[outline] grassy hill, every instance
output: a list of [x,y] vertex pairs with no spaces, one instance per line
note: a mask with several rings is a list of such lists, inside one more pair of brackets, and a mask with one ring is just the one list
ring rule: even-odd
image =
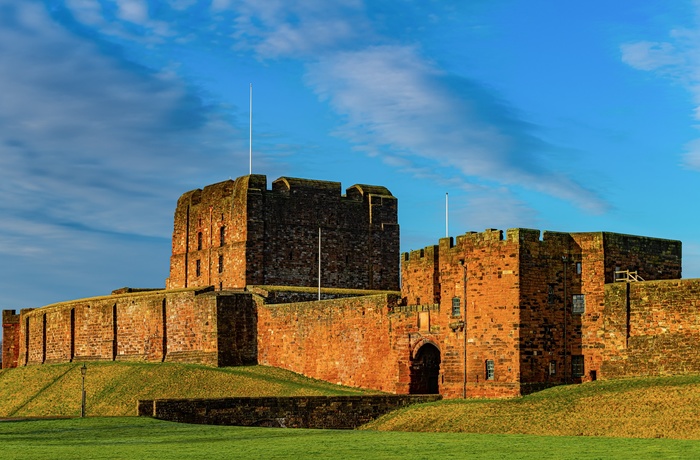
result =
[[[599,436],[652,438],[700,439],[700,376],[678,376],[659,378],[643,378],[593,382],[579,385],[557,387],[520,398],[501,400],[450,400],[414,406],[391,413],[364,427],[368,430],[388,431],[463,432],[486,434],[524,434],[554,436]],[[259,366],[228,368],[211,368],[206,366],[168,363],[156,364],[121,362],[88,363],[86,382],[88,416],[134,415],[137,399],[248,396],[337,395],[371,393],[306,378],[281,369]],[[78,416],[80,411],[81,364],[58,364],[19,368],[0,371],[0,417],[37,416]]]
[[[87,416],[105,416],[136,415],[136,400],[160,398],[210,398],[236,396],[346,395],[370,392],[340,386],[325,382],[309,379],[285,370],[262,366],[249,366],[230,368],[214,368],[198,365],[163,363],[154,364],[125,362],[103,362],[99,363],[87,363],[86,388]],[[23,367],[0,371],[0,417],[51,416],[76,416],[80,414],[81,392],[81,364],[74,363]]]
[[390,413],[368,425],[363,429],[435,432],[462,432],[492,434],[524,434],[554,436],[599,436],[653,438],[700,439],[700,375],[656,378],[642,378],[594,382],[577,385],[557,387],[520,398],[505,400],[451,400],[414,406]]

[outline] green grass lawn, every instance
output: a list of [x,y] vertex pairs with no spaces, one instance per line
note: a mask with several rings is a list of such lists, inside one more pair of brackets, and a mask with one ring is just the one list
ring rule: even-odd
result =
[[[286,370],[264,366],[246,366],[226,368],[216,368],[193,364],[118,362],[87,363],[86,387],[88,416],[128,416],[136,414],[136,402],[140,399],[173,398],[216,398],[236,396],[293,396],[375,394],[379,392],[350,388],[307,378]],[[15,368],[0,371],[0,417],[17,416],[76,416],[80,414],[81,363],[67,363]]]
[[206,458],[287,459],[328,458],[348,460],[381,458],[406,460],[436,458],[503,459],[601,459],[632,458],[637,459],[700,458],[700,441],[661,439],[634,439],[587,437],[565,437],[447,433],[424,433],[253,428],[178,424],[145,418],[116,417],[98,418],[0,422],[0,459],[132,459],[155,458],[161,459]]

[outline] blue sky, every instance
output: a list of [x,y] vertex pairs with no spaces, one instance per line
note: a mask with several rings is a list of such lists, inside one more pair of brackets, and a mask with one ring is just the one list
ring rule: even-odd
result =
[[182,192],[248,173],[249,84],[253,83],[253,170],[272,181],[281,175],[386,186],[399,198],[402,252],[432,244],[445,234],[445,192],[450,196],[450,235],[492,228],[525,227],[557,231],[609,231],[683,240],[685,277],[700,277],[700,217],[692,201],[700,190],[700,3],[688,1],[663,2],[635,0],[571,2],[532,1],[321,1],[179,0],[168,2],[80,0],[34,1],[0,0],[0,305],[3,310],[35,307],[58,301],[105,294],[120,286],[161,287],[167,278],[174,207]]

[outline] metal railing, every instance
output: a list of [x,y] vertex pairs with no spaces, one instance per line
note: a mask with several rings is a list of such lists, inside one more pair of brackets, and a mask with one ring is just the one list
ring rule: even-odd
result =
[[639,276],[637,271],[623,270],[616,270],[615,273],[615,277],[614,282],[635,282],[646,281],[640,276]]

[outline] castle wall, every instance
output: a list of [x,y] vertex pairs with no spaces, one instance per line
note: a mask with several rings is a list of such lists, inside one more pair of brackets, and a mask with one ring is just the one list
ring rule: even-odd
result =
[[[16,365],[26,365],[78,361],[112,360],[193,362],[219,366],[250,364],[256,362],[256,343],[255,308],[250,294],[190,290],[152,291],[145,293],[116,295],[66,302],[32,310],[24,310],[18,315],[4,314],[12,326],[4,329],[9,351],[16,342]],[[6,366],[13,365],[11,359]]]
[[212,285],[218,288],[241,288],[250,285],[318,286],[318,233],[321,228],[321,285],[325,287],[390,290],[399,288],[399,230],[397,222],[397,199],[384,187],[358,185],[350,187],[342,197],[339,183],[290,178],[281,178],[275,181],[271,190],[266,190],[266,176],[251,175],[213,185],[184,194],[178,202],[175,214],[170,276],[166,284],[169,289],[197,286],[202,287]]
[[2,368],[12,368],[17,366],[19,354],[20,315],[16,314],[15,310],[4,310],[2,313],[3,339],[2,346]]
[[508,238],[520,240],[520,355],[522,392],[526,393],[547,386],[580,379],[572,375],[570,355],[582,355],[582,315],[572,313],[571,296],[581,294],[583,287],[582,273],[577,272],[576,267],[582,260],[582,249],[568,233],[544,232],[541,239],[538,230],[516,229],[508,231]]
[[[399,359],[410,352],[407,341],[396,342],[402,328],[402,316],[388,315],[389,309],[398,303],[398,297],[395,293],[360,297],[290,304],[264,305],[261,300],[258,304],[258,362],[262,364],[284,368],[311,377],[349,386],[403,393],[407,392],[407,384],[397,391],[400,378]],[[403,378],[407,377],[405,368]]]
[[[422,342],[436,343],[440,351],[440,393],[446,397],[462,397],[465,390],[465,347],[466,351],[466,395],[472,397],[492,397],[515,396],[521,393],[519,352],[520,328],[519,286],[520,278],[519,241],[517,235],[504,239],[501,230],[488,230],[481,233],[470,233],[458,236],[455,241],[451,238],[442,238],[438,247],[430,247],[402,255],[402,295],[410,308],[415,307],[419,329],[411,334],[412,350],[416,351]],[[412,303],[427,299],[436,301],[436,308],[425,311],[423,307]],[[493,362],[493,378],[487,378],[487,361]],[[464,325],[466,320],[466,337]]]
[[603,370],[605,378],[613,378],[637,376],[700,373],[700,362],[697,351],[700,346],[700,279],[676,280],[609,284],[605,288],[606,299],[605,334],[608,339]]
[[603,236],[605,257],[605,283],[611,283],[615,281],[614,274],[615,269],[635,271],[646,281],[669,279],[681,279],[682,242],[675,240],[670,240],[604,232]]
[[[454,331],[446,325],[464,318],[466,305],[466,338],[467,396],[486,397],[514,396],[520,394],[520,367],[518,349],[520,338],[520,313],[519,302],[520,262],[518,256],[519,240],[512,238],[503,239],[503,232],[491,229],[480,233],[468,233],[457,237],[454,247],[450,247],[448,238],[440,239],[440,287],[441,293],[440,306],[443,337],[445,371],[444,396],[449,397],[461,396],[463,388],[464,350],[464,332]],[[460,299],[461,316],[452,316],[452,301],[455,297]],[[487,375],[487,361],[493,362],[493,377]]]
[[[680,242],[676,241],[606,233],[570,233],[543,232],[541,239],[539,230],[509,229],[505,236],[497,230],[459,235],[455,244],[451,238],[441,239],[439,247],[430,247],[402,255],[402,296],[408,305],[423,303],[423,299],[437,299],[439,313],[430,317],[430,332],[422,335],[439,344],[441,352],[441,393],[447,397],[462,395],[464,380],[464,336],[459,325],[464,316],[452,316],[452,305],[455,300],[462,309],[467,304],[467,393],[474,396],[506,396],[530,392],[549,385],[600,379],[607,341],[617,339],[603,332],[606,303],[606,278],[613,278],[616,267],[635,269],[643,276],[663,279],[680,275]],[[493,380],[485,381],[486,360],[493,360],[494,370]]]
[[440,302],[440,292],[439,285],[440,281],[439,262],[439,246],[429,246],[423,249],[402,254],[401,275],[402,284],[401,289],[404,303],[408,305],[437,304]]

